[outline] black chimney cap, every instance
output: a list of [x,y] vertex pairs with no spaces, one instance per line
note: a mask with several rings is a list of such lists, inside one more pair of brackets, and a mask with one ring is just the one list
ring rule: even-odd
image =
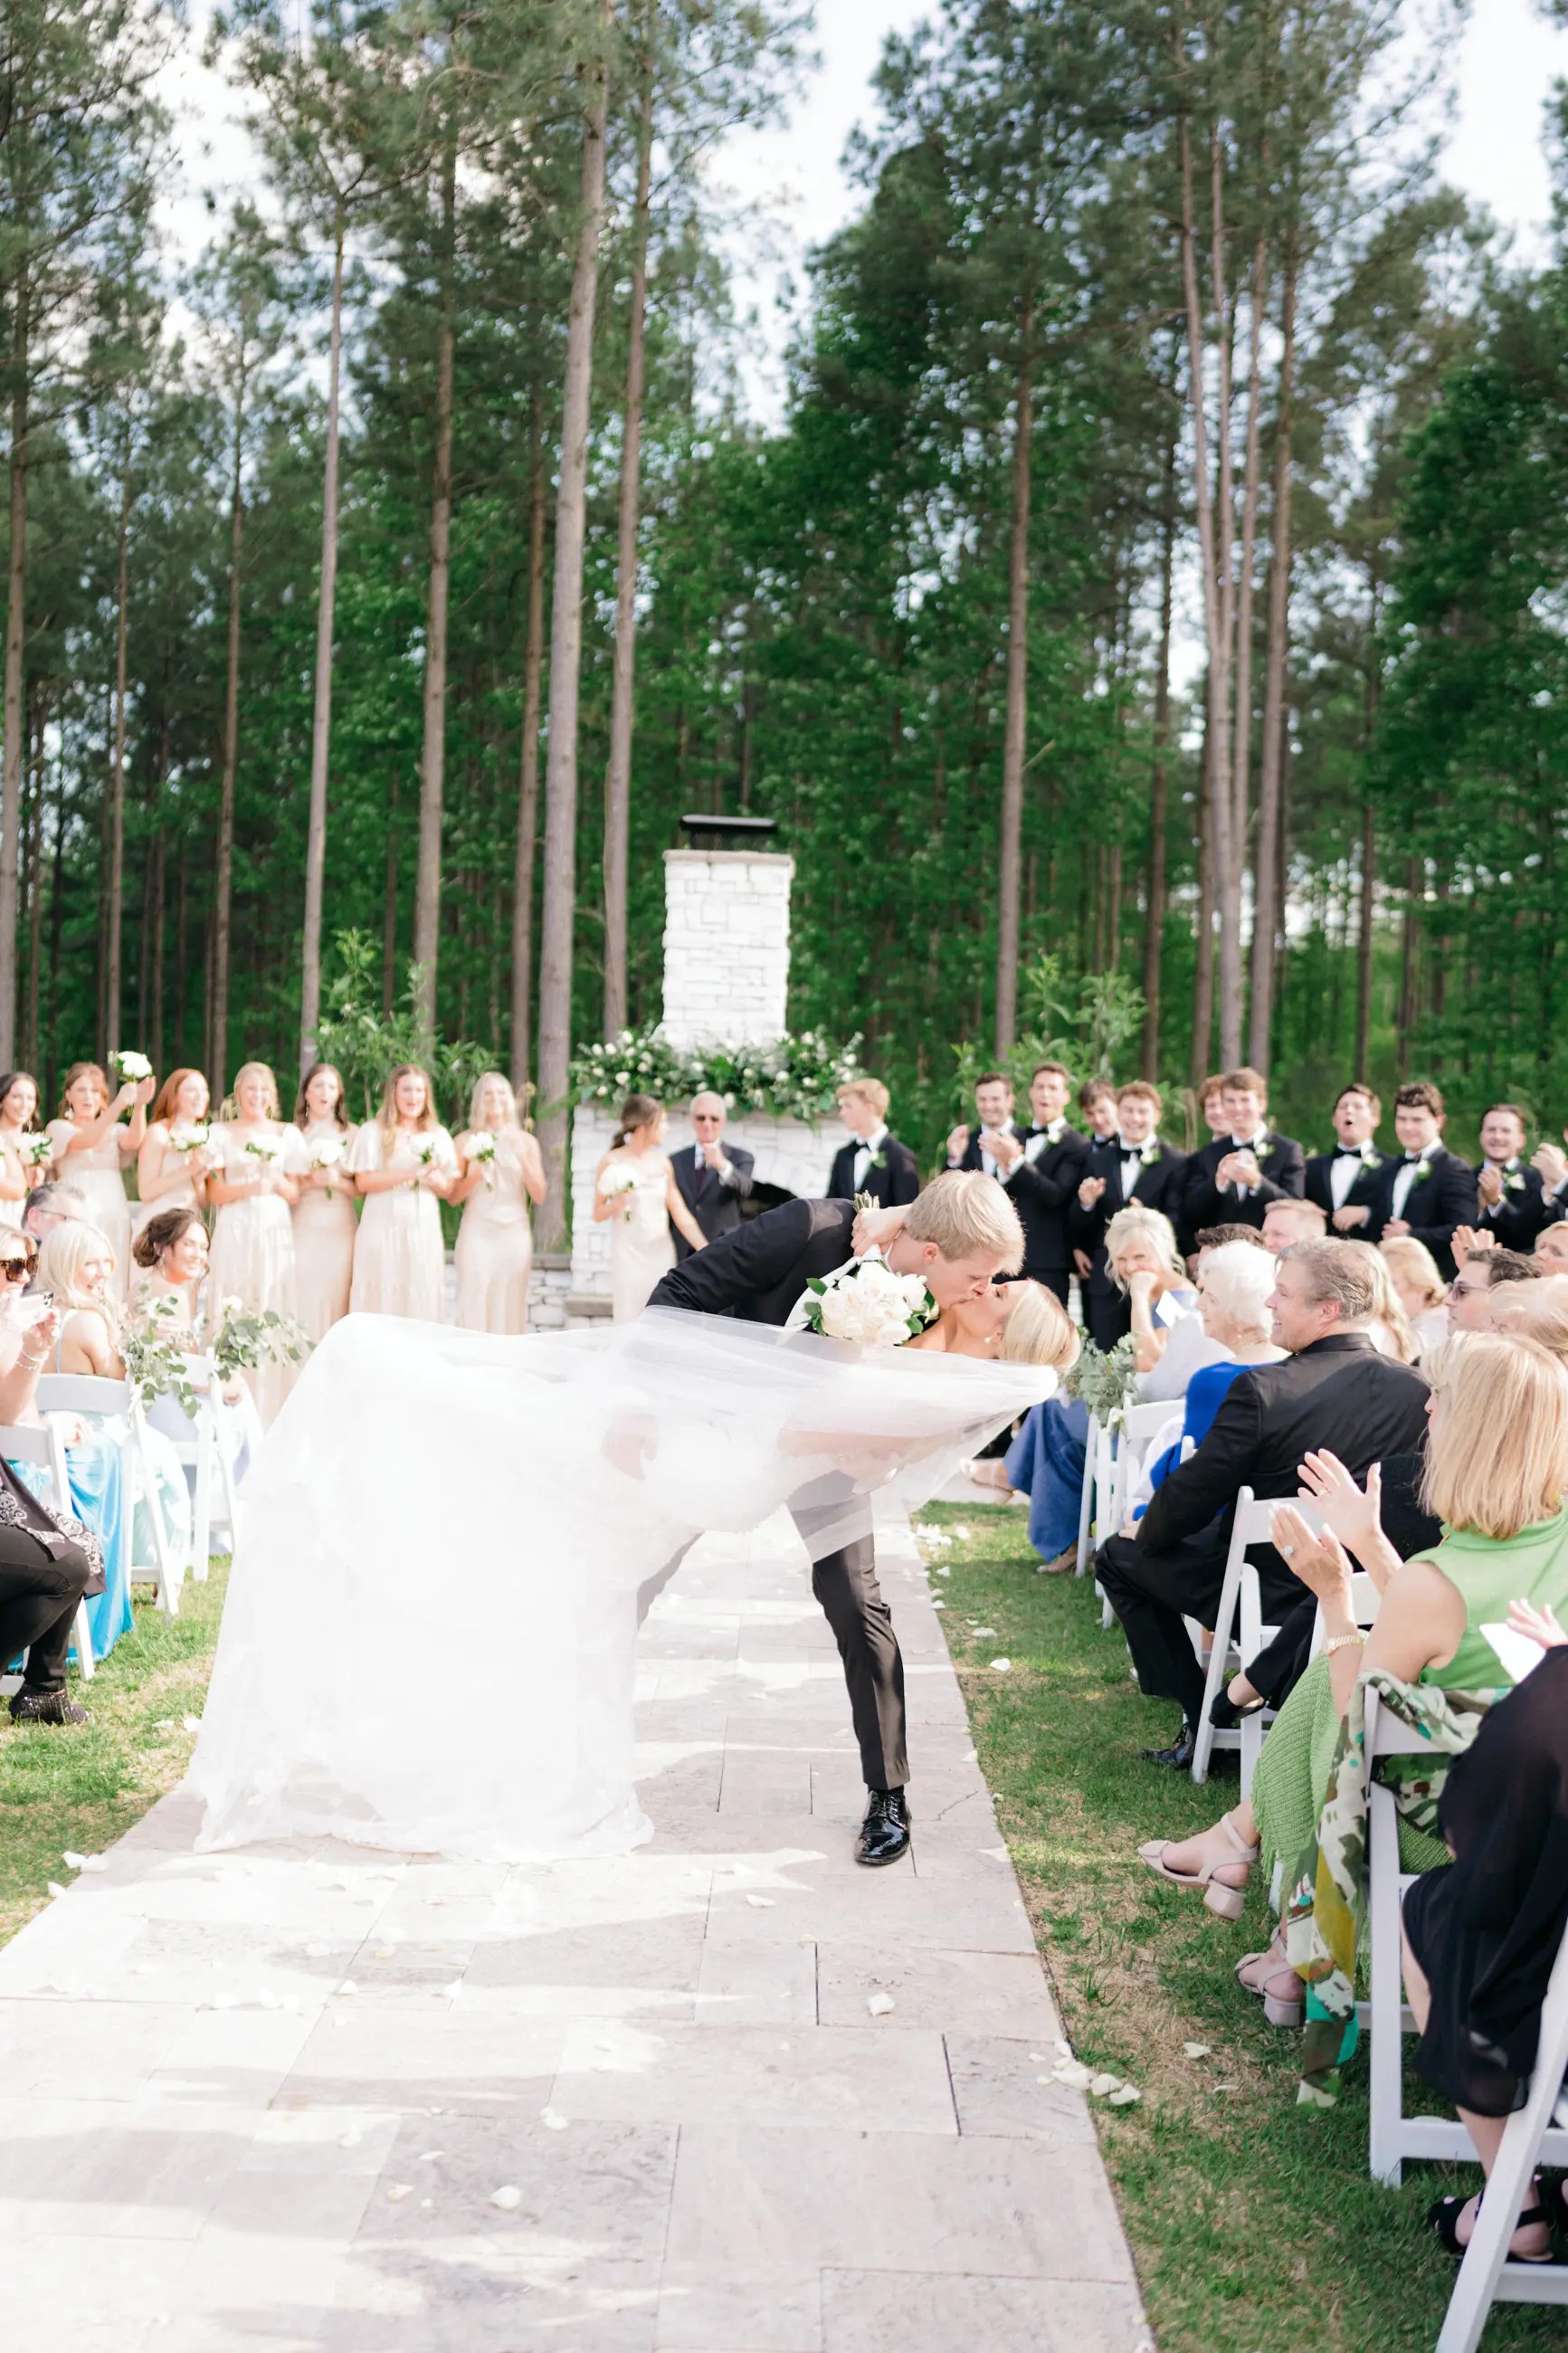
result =
[[773,818],[709,813],[687,813],[680,820],[689,845],[694,848],[723,847],[726,836],[737,846],[762,843],[777,831],[777,822]]

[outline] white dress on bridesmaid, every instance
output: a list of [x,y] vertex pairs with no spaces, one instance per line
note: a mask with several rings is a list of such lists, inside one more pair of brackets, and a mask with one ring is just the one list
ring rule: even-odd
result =
[[[442,1320],[445,1300],[445,1252],[438,1198],[426,1185],[416,1181],[369,1195],[363,1201],[355,1249],[351,1309],[436,1323]],[[454,1140],[443,1126],[422,1131],[416,1142],[401,1130],[396,1131],[391,1160],[383,1164],[381,1124],[373,1118],[359,1129],[348,1164],[355,1174],[393,1168],[416,1180],[421,1173],[420,1148],[431,1145],[435,1163],[451,1176],[457,1171]]]
[[0,1198],[0,1229],[20,1229],[25,1207],[26,1191],[42,1179],[46,1170],[40,1167],[31,1168],[25,1166],[12,1145],[5,1143],[3,1149],[8,1175],[14,1179],[20,1174],[25,1188],[21,1196],[15,1198]]
[[526,1331],[532,1253],[528,1197],[523,1178],[523,1139],[521,1130],[502,1130],[496,1136],[497,1157],[485,1167],[485,1182],[465,1202],[456,1246],[457,1295],[455,1321],[461,1327],[477,1331],[516,1334]]
[[180,1182],[149,1201],[138,1201],[132,1212],[132,1234],[139,1235],[153,1216],[178,1208],[190,1209],[201,1215],[194,1171],[198,1159],[204,1168],[208,1165],[199,1150],[181,1149],[174,1138],[191,1134],[188,1123],[159,1123],[148,1128],[148,1142],[157,1148],[157,1176],[164,1178],[179,1171]]
[[54,1174],[58,1180],[72,1184],[89,1198],[90,1218],[112,1246],[116,1267],[115,1293],[121,1302],[129,1296],[132,1234],[130,1201],[126,1193],[120,1141],[124,1130],[120,1124],[97,1145],[70,1152],[67,1148],[78,1131],[73,1122],[61,1118],[50,1122],[47,1131],[55,1145]]
[[614,1215],[610,1222],[613,1320],[619,1324],[639,1316],[659,1279],[675,1264],[675,1250],[668,1219],[668,1195],[671,1166],[660,1150],[636,1155],[627,1154],[611,1164],[611,1171],[630,1170],[636,1180],[632,1190],[616,1197]]
[[331,1122],[309,1124],[301,1133],[308,1161],[318,1144],[330,1138],[344,1145],[344,1155],[336,1181],[330,1187],[303,1188],[292,1214],[299,1322],[309,1338],[318,1342],[349,1309],[358,1225],[349,1165],[355,1131],[344,1132]]
[[[298,1313],[292,1225],[289,1205],[279,1192],[257,1193],[218,1208],[212,1242],[207,1293],[210,1316],[221,1316],[223,1301],[233,1295],[249,1311],[270,1310],[294,1320]],[[297,1377],[299,1367],[286,1359],[275,1359],[246,1376],[265,1427],[271,1423]],[[220,1180],[239,1183],[258,1174],[258,1157],[246,1149],[247,1139],[226,1124],[213,1129],[212,1145]],[[305,1165],[305,1149],[298,1129],[288,1124],[273,1131],[273,1141],[281,1148],[278,1166],[285,1175],[299,1176]]]

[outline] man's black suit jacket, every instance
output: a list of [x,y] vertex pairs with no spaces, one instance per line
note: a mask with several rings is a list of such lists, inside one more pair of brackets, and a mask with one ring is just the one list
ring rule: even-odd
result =
[[[1227,1547],[1237,1493],[1247,1485],[1256,1498],[1293,1499],[1300,1492],[1299,1466],[1309,1450],[1335,1452],[1362,1484],[1372,1462],[1420,1452],[1426,1441],[1427,1384],[1420,1373],[1378,1353],[1364,1332],[1332,1334],[1279,1364],[1247,1368],[1232,1383],[1206,1435],[1187,1461],[1176,1467],[1155,1492],[1136,1533],[1140,1551],[1167,1554],[1188,1539],[1204,1537],[1215,1555]],[[1300,1598],[1300,1584],[1270,1546],[1248,1554],[1276,1594]]]
[[[1339,1154],[1333,1150],[1309,1156],[1305,1163],[1305,1198],[1321,1208],[1328,1219],[1330,1234],[1336,1232],[1332,1221],[1335,1208],[1331,1176]],[[1370,1168],[1363,1162],[1342,1207],[1365,1207],[1373,1214],[1368,1225],[1355,1228],[1350,1239],[1366,1239],[1375,1222],[1381,1189],[1384,1156],[1380,1153],[1377,1166]]]
[[[911,1149],[889,1133],[877,1150],[859,1190],[868,1192],[879,1207],[906,1206],[913,1201],[921,1189],[920,1166]],[[861,1141],[856,1137],[835,1154],[827,1183],[826,1198],[852,1198],[856,1191],[853,1169]]]
[[[1438,1144],[1425,1157],[1429,1163],[1429,1174],[1410,1187],[1402,1214],[1413,1238],[1426,1245],[1445,1278],[1451,1279],[1456,1269],[1451,1246],[1456,1226],[1477,1224],[1477,1187],[1475,1175],[1469,1165]],[[1384,1158],[1376,1211],[1368,1239],[1378,1240],[1394,1215],[1394,1186],[1405,1161],[1403,1153]]]
[[1493,1214],[1482,1214],[1479,1208],[1479,1181],[1484,1163],[1473,1171],[1478,1183],[1478,1214],[1472,1221],[1479,1229],[1494,1232],[1500,1246],[1529,1254],[1539,1234],[1556,1217],[1555,1204],[1550,1209],[1545,1202],[1543,1180],[1539,1170],[1525,1166],[1504,1174],[1504,1193]]
[[[1005,1187],[1017,1209],[1025,1238],[1024,1274],[1032,1278],[1068,1272],[1071,1264],[1068,1220],[1078,1186],[1086,1173],[1090,1140],[1080,1132],[1065,1126],[1055,1145],[1047,1140],[1033,1161],[1026,1156],[1031,1141],[1047,1131],[1008,1121],[1007,1131],[1024,1145],[1026,1155]],[[984,1166],[978,1131],[973,1133],[959,1166],[979,1172]]]
[[1184,1206],[1187,1233],[1194,1236],[1201,1229],[1223,1223],[1245,1223],[1260,1229],[1269,1202],[1279,1199],[1304,1198],[1304,1155],[1300,1144],[1270,1129],[1257,1157],[1261,1181],[1256,1189],[1238,1198],[1229,1186],[1221,1190],[1215,1182],[1215,1172],[1225,1157],[1237,1148],[1229,1135],[1218,1137],[1192,1156],[1187,1165]]
[[856,1213],[852,1198],[793,1199],[750,1219],[700,1252],[692,1253],[662,1277],[651,1294],[649,1305],[711,1314],[730,1313],[740,1320],[783,1327],[811,1279],[831,1273],[853,1258],[852,1232]]
[[1068,1214],[1068,1232],[1072,1245],[1090,1255],[1093,1262],[1087,1287],[1101,1294],[1114,1290],[1103,1239],[1111,1218],[1121,1209],[1135,1203],[1165,1215],[1177,1233],[1178,1249],[1190,1250],[1191,1239],[1184,1229],[1184,1200],[1188,1156],[1161,1142],[1159,1162],[1140,1167],[1130,1203],[1123,1191],[1122,1149],[1117,1137],[1092,1144],[1079,1178],[1103,1178],[1106,1189],[1093,1208],[1085,1209],[1074,1196]]
[[[734,1170],[735,1182],[723,1183],[692,1144],[669,1155],[677,1187],[709,1243],[735,1229],[742,1221],[741,1202],[752,1194],[755,1157],[743,1148],[724,1145],[725,1155]],[[678,1261],[692,1254],[690,1246],[679,1230],[671,1227]]]

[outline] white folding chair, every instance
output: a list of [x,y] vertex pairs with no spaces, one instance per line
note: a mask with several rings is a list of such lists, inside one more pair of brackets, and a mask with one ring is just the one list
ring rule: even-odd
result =
[[[1206,1781],[1210,1761],[1215,1747],[1241,1750],[1244,1761],[1250,1750],[1254,1764],[1261,1746],[1261,1725],[1256,1725],[1256,1746],[1243,1743],[1247,1719],[1237,1729],[1217,1729],[1211,1722],[1211,1707],[1225,1684],[1231,1657],[1233,1633],[1241,1633],[1245,1653],[1237,1658],[1237,1666],[1255,1652],[1245,1649],[1246,1635],[1238,1624],[1243,1566],[1248,1547],[1272,1542],[1272,1517],[1280,1499],[1256,1499],[1249,1486],[1238,1490],[1226,1568],[1209,1649],[1201,1715],[1195,1738],[1192,1771],[1193,1781],[1200,1787]],[[1321,1525],[1316,1507],[1296,1500],[1296,1507],[1312,1528]],[[1190,1618],[1186,1620],[1200,1658],[1203,1630]]]
[[1097,1462],[1099,1458],[1101,1428],[1098,1413],[1089,1413],[1083,1478],[1081,1488],[1075,1574],[1082,1576],[1088,1565]]
[[1163,1430],[1173,1419],[1180,1424],[1181,1406],[1167,1402],[1134,1404],[1124,1410],[1117,1455],[1117,1473],[1110,1518],[1112,1528],[1120,1528],[1127,1516],[1133,1489],[1142,1471],[1149,1450]]
[[[38,1483],[47,1483],[49,1493],[38,1499],[56,1516],[73,1514],[65,1450],[57,1428],[46,1424],[0,1427],[0,1454],[30,1472],[43,1474],[42,1482],[30,1477],[26,1483],[37,1493]],[[79,1603],[72,1635],[82,1680],[90,1680],[96,1671],[86,1599]]]
[[124,1456],[126,1477],[125,1510],[128,1528],[134,1529],[136,1504],[145,1501],[153,1556],[151,1562],[131,1561],[131,1581],[154,1586],[159,1606],[174,1615],[186,1564],[174,1560],[166,1537],[154,1472],[146,1441],[146,1422],[140,1401],[132,1382],[89,1376],[53,1374],[39,1377],[36,1397],[40,1412],[123,1417],[129,1432]]
[[[1406,2115],[1404,2109],[1404,2033],[1414,2031],[1414,2021],[1403,1999],[1400,1934],[1400,1904],[1413,1875],[1400,1872],[1397,1814],[1392,1791],[1371,1780],[1367,1825],[1369,2000],[1359,2011],[1369,2038],[1369,2157],[1372,2178],[1394,2188],[1400,2184],[1404,2161],[1418,2158],[1452,2163],[1474,2159],[1473,2145],[1457,2119]],[[1368,1691],[1366,1707],[1365,1751],[1369,1778],[1373,1759],[1411,1753],[1412,1734],[1382,1706],[1375,1692]],[[1532,2154],[1555,2166],[1568,2165],[1568,2128],[1550,2126],[1550,2100]],[[1556,1989],[1563,1968],[1560,1960],[1552,1983]],[[1505,2251],[1512,2227],[1501,2240]]]
[[1568,1936],[1566,1932],[1557,1955],[1542,2011],[1537,2059],[1526,2104],[1509,2118],[1471,2239],[1465,2252],[1435,2353],[1477,2353],[1492,2302],[1568,2305],[1568,2264],[1508,2264],[1508,2247],[1534,2168],[1543,2158],[1562,2164],[1562,2156],[1552,2158],[1548,2144],[1568,2137],[1552,2126],[1568,2069]]
[[179,1461],[193,1472],[193,1577],[196,1582],[206,1581],[212,1531],[215,1523],[226,1530],[231,1552],[238,1541],[238,1504],[234,1475],[229,1408],[213,1358],[194,1354],[187,1367],[197,1407],[188,1437],[170,1440]]

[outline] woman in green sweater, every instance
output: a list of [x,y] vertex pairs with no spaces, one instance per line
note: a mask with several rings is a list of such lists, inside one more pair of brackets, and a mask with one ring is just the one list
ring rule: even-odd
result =
[[[1556,1356],[1530,1338],[1476,1333],[1450,1341],[1434,1365],[1424,1501],[1446,1529],[1438,1546],[1403,1564],[1381,1529],[1376,1466],[1364,1494],[1334,1456],[1310,1455],[1301,1467],[1303,1496],[1318,1504],[1325,1525],[1318,1535],[1290,1504],[1277,1507],[1273,1532],[1278,1548],[1321,1606],[1327,1643],[1284,1704],[1266,1743],[1249,1798],[1193,1840],[1144,1844],[1140,1855],[1163,1878],[1201,1889],[1218,1917],[1239,1919],[1252,1870],[1279,1859],[1290,1873],[1313,1840],[1343,1714],[1359,1675],[1373,1669],[1454,1690],[1496,1692],[1509,1683],[1482,1625],[1506,1621],[1514,1599],[1562,1615],[1568,1607],[1568,1375]],[[1268,1953],[1247,1956],[1237,1970],[1242,1983],[1263,1997],[1272,2023],[1300,2024],[1303,1991],[1277,1939]],[[1348,1551],[1383,1590],[1376,1623],[1364,1638],[1354,1624]],[[1405,1868],[1428,1869],[1447,1859],[1439,1843],[1417,1837]]]

